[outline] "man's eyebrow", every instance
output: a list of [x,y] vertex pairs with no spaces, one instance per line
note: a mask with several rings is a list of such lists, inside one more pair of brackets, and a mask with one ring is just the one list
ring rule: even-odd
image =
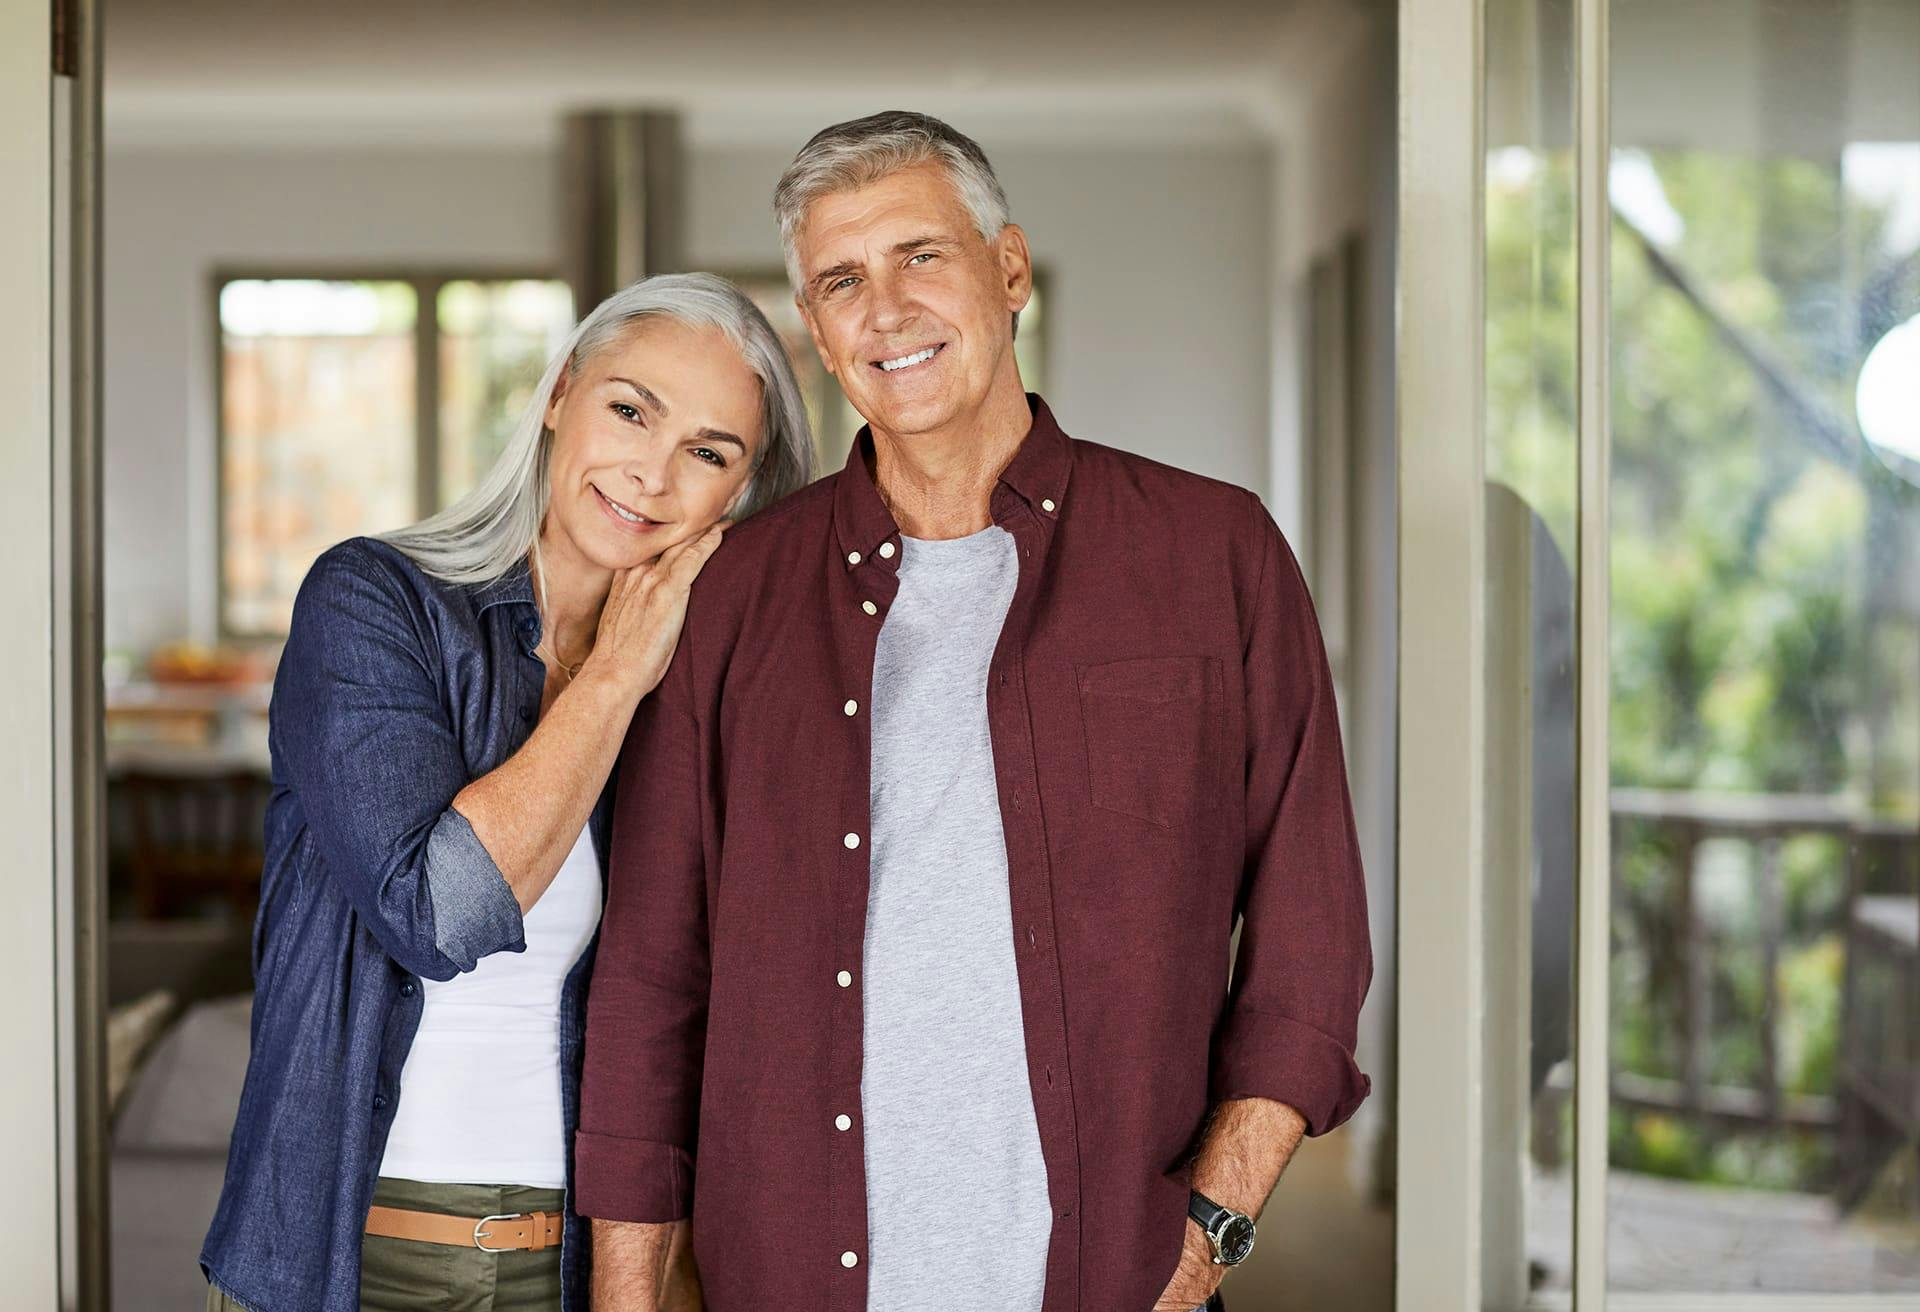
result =
[[951,238],[943,235],[924,235],[895,244],[888,253],[896,256],[910,253],[930,247],[951,244]]
[[624,384],[640,395],[645,402],[664,418],[671,413],[669,407],[650,389],[635,381],[621,376],[611,376],[609,381]]
[[809,278],[808,285],[814,287],[842,276],[858,272],[860,267],[857,261],[847,260],[816,273]]
[[[896,257],[912,253],[927,248],[952,244],[953,238],[943,234],[926,234],[897,243],[888,249],[888,255]],[[843,276],[859,273],[861,266],[858,261],[848,259],[816,273],[808,279],[808,286],[815,287]]]

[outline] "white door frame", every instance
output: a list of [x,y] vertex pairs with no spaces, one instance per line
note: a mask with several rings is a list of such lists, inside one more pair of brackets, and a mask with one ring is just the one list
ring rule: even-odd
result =
[[1398,366],[1399,648],[1396,1299],[1397,1312],[1481,1312],[1481,1132],[1484,1085],[1480,1053],[1483,700],[1482,564],[1484,551],[1482,380],[1483,288],[1483,81],[1482,0],[1401,0],[1399,8]]
[[0,611],[9,617],[9,635],[0,656],[0,831],[9,838],[9,949],[0,955],[0,994],[9,1002],[0,1021],[0,1167],[15,1202],[0,1233],[0,1268],[8,1272],[9,1302],[19,1307],[54,1308],[60,1298],[60,1188],[57,981],[57,855],[55,720],[54,497],[55,399],[52,333],[55,320],[54,85],[50,4],[45,0],[0,1],[0,289],[0,389],[14,418],[0,450]]

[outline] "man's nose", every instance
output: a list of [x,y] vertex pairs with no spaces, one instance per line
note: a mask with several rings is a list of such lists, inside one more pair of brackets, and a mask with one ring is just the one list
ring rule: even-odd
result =
[[896,332],[910,324],[915,316],[916,308],[899,281],[891,277],[882,277],[874,281],[869,300],[872,327],[878,332],[886,333]]

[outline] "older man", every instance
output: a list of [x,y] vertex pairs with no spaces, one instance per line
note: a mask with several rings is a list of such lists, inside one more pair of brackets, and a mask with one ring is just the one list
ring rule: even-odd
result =
[[867,422],[843,471],[734,530],[697,588],[676,662],[636,719],[622,762],[607,911],[593,984],[577,1162],[577,1208],[594,1219],[597,1306],[651,1308],[663,1297],[673,1224],[690,1216],[700,1278],[712,1312],[826,1309],[836,1312],[1140,1312],[1201,1306],[1252,1245],[1256,1215],[1300,1138],[1345,1121],[1369,1090],[1351,1054],[1372,960],[1332,688],[1306,586],[1276,527],[1251,493],[1065,435],[1044,402],[1024,392],[1012,343],[1033,279],[1027,243],[979,146],[936,119],[897,111],[827,128],[801,149],[774,198],[798,301],[821,357]]

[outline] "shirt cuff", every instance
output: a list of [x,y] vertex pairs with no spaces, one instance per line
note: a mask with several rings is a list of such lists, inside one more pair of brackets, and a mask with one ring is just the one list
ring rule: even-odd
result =
[[524,921],[519,905],[497,866],[465,816],[450,807],[441,814],[426,842],[425,877],[433,911],[435,947],[461,971],[471,971],[480,959],[497,951],[524,951]]
[[574,1210],[580,1215],[603,1220],[660,1224],[686,1219],[692,1212],[692,1156],[677,1145],[581,1131],[575,1133]]
[[1351,1116],[1370,1092],[1370,1079],[1358,1069],[1349,1047],[1319,1029],[1278,1014],[1243,1006],[1234,1011],[1216,1044],[1212,1078],[1214,1104],[1247,1097],[1262,1097],[1290,1105],[1306,1119],[1308,1136],[1319,1136],[1337,1127]]

